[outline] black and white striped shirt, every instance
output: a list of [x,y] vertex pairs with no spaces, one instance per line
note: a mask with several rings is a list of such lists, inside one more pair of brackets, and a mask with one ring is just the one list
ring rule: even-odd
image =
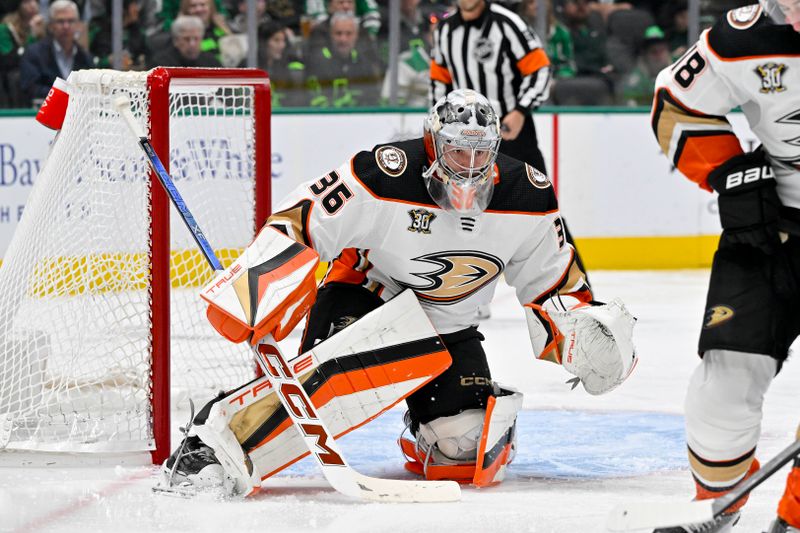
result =
[[542,104],[549,97],[550,63],[537,37],[517,14],[505,8],[487,1],[486,8],[478,19],[465,22],[458,12],[440,22],[436,30],[431,65],[431,86],[430,95],[432,104],[452,90],[460,88],[471,88],[488,97],[502,118],[511,111],[517,109],[526,113]]

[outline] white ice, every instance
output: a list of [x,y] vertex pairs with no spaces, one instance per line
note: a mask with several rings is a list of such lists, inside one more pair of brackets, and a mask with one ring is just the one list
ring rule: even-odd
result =
[[[492,318],[480,324],[495,379],[525,392],[525,410],[519,418],[519,453],[504,484],[487,489],[463,488],[463,502],[450,504],[371,504],[352,501],[332,490],[309,458],[266,482],[263,492],[245,501],[218,501],[205,496],[191,500],[153,495],[155,467],[127,466],[51,468],[18,467],[0,468],[0,531],[230,532],[239,531],[292,532],[308,531],[363,532],[603,532],[606,515],[615,504],[631,500],[689,500],[694,489],[685,464],[681,408],[688,376],[699,361],[695,354],[704,303],[708,271],[674,272],[592,272],[597,299],[622,298],[639,320],[634,334],[641,362],[627,383],[604,397],[592,397],[579,388],[571,392],[565,382],[570,376],[554,364],[532,360],[522,313],[510,289],[501,286],[492,305]],[[341,440],[344,452],[356,468],[367,475],[409,479],[394,441],[401,428],[401,410],[396,409]],[[800,367],[790,361],[775,381],[766,398],[763,428],[758,454],[763,463],[792,441],[800,415],[797,409]],[[786,468],[754,492],[736,531],[760,533],[772,518],[786,477]],[[188,415],[184,410],[174,413],[175,431]]]

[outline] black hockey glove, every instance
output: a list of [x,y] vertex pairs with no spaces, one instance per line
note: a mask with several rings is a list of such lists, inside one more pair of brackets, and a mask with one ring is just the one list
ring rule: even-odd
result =
[[708,177],[708,183],[719,195],[718,202],[720,219],[724,231],[719,247],[736,244],[747,245],[758,249],[768,255],[773,255],[781,244],[777,225],[781,204],[777,194],[773,169],[767,160],[763,150],[759,149],[753,152],[735,156],[711,172]]

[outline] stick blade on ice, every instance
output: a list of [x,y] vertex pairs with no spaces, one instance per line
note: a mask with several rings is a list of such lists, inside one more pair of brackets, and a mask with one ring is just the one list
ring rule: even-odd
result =
[[357,497],[365,500],[381,502],[412,503],[439,503],[460,501],[461,496],[460,486],[454,481],[434,481],[400,480],[376,478],[371,478],[354,472],[356,482],[360,490]]
[[610,512],[607,523],[607,529],[614,532],[635,531],[700,523],[714,519],[714,514],[712,506],[714,500],[704,500],[691,502],[634,502],[617,506]]

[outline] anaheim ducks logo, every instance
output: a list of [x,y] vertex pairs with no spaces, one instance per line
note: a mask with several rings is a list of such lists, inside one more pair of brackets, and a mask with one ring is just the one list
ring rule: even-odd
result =
[[547,177],[541,172],[530,165],[526,163],[525,165],[527,176],[531,184],[540,189],[546,189],[551,185]]
[[412,289],[421,300],[441,305],[453,304],[468,297],[488,284],[500,275],[504,268],[504,263],[497,257],[479,251],[449,251],[423,255],[412,260],[433,265],[438,268],[430,272],[419,273],[411,272],[415,276],[420,278],[426,282],[416,285],[393,280],[402,287]]
[[740,30],[748,29],[756,23],[761,15],[762,9],[760,5],[755,4],[755,5],[746,6],[735,9],[728,12],[727,17],[729,24],[734,28]]
[[705,322],[703,328],[707,329],[715,327],[731,319],[735,314],[734,310],[728,306],[720,305],[716,305],[706,310]]

